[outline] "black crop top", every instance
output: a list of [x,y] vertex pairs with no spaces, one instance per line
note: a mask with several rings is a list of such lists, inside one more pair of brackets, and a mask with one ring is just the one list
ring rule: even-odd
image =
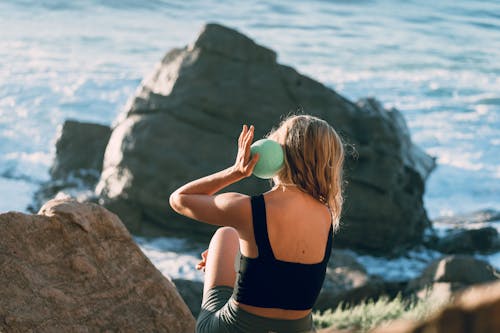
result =
[[325,278],[327,264],[331,253],[332,226],[330,230],[324,258],[322,262],[315,264],[305,264],[281,261],[275,258],[268,237],[265,203],[263,195],[251,197],[253,226],[255,239],[259,254],[257,258],[249,258],[241,255],[239,272],[233,294],[235,300],[244,304],[267,308],[277,308],[291,310],[307,310],[312,308],[318,296]]

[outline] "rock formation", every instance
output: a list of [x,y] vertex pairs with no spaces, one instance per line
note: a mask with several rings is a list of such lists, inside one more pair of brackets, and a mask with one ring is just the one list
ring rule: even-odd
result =
[[424,241],[425,245],[430,248],[434,249],[443,253],[454,254],[494,253],[500,251],[500,236],[496,228],[493,227],[495,222],[500,222],[500,212],[490,209],[486,209],[470,213],[436,218],[432,223],[442,231],[440,235],[429,233]]
[[83,204],[69,201],[53,200],[43,206],[38,215],[29,215],[13,212],[0,214],[0,332],[153,332],[194,333],[194,319],[172,283],[161,274],[143,254],[117,216],[97,205],[91,203]]
[[453,231],[444,237],[438,240],[435,248],[444,253],[467,253],[471,254],[476,252],[485,253],[493,253],[500,250],[500,238],[497,230],[493,227],[484,227],[484,228],[460,230]]
[[66,120],[59,133],[56,143],[56,154],[58,157],[50,169],[50,173],[53,179],[59,179],[66,178],[73,174],[79,170],[95,170],[100,173],[102,169],[102,163],[105,149],[109,140],[111,134],[111,130],[109,126],[102,125],[71,120]]
[[423,298],[430,287],[433,295],[439,298],[449,298],[455,292],[476,284],[482,284],[500,279],[500,273],[494,269],[491,265],[486,262],[467,255],[452,255],[440,259],[430,263],[420,276],[410,281],[407,286],[406,293],[416,293]]
[[[404,119],[396,109],[386,110],[374,98],[353,103],[320,83],[300,74],[292,68],[276,63],[276,52],[256,44],[252,40],[238,32],[216,24],[207,24],[195,42],[181,49],[172,49],[143,82],[117,122],[106,149],[103,171],[95,192],[101,197],[101,203],[121,217],[132,233],[158,234],[159,230],[168,230],[172,233],[207,237],[213,228],[201,224],[187,223],[169,208],[168,197],[177,187],[190,180],[224,168],[232,164],[236,151],[236,139],[243,123],[254,124],[256,128],[256,139],[262,137],[286,115],[299,110],[321,117],[334,126],[356,153],[348,156],[345,169],[347,178],[346,201],[341,230],[337,235],[336,244],[383,252],[390,252],[420,241],[428,221],[422,201],[425,180],[434,166],[434,160],[412,143]],[[268,182],[250,178],[228,189],[254,194],[264,191],[268,188]]]
[[34,213],[48,200],[53,198],[62,193],[72,196],[79,201],[90,201],[94,196],[93,191],[89,191],[89,188],[94,188],[100,176],[102,170],[103,156],[111,134],[111,127],[98,124],[70,120],[66,120],[60,129],[56,141],[56,154],[52,165],[50,171],[51,180],[42,184],[34,195],[33,202],[28,210]]
[[[371,332],[372,333],[454,333],[487,333],[500,332],[500,280],[486,285],[471,287],[456,297],[456,298],[451,304],[422,322],[416,323],[409,321],[400,321],[379,327]],[[320,333],[327,333],[331,332],[328,329],[320,331]]]

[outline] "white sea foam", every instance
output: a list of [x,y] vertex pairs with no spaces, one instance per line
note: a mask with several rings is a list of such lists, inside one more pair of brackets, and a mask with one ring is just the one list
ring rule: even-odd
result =
[[49,176],[47,171],[52,162],[52,155],[47,152],[33,152],[31,153],[18,151],[7,153],[4,156],[0,157],[0,175],[9,178],[21,178],[36,183],[48,180]]
[[417,277],[429,263],[443,256],[439,252],[422,248],[423,249],[410,251],[405,255],[397,258],[391,259],[380,257],[365,255],[357,255],[356,259],[366,268],[368,273],[372,275],[377,275],[382,277],[388,281],[402,281],[411,279]]
[[174,279],[179,278],[199,281],[203,281],[204,277],[203,272],[196,270],[196,265],[201,259],[200,255],[203,249],[199,247],[193,248],[192,244],[189,244],[187,240],[176,238],[159,237],[150,239],[135,236],[135,240],[138,244],[143,252],[162,273],[170,278]]

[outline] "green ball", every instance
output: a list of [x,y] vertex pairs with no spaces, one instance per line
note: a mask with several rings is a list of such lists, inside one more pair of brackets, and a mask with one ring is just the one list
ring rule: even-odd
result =
[[283,149],[280,144],[275,141],[268,139],[262,139],[255,142],[251,145],[251,153],[252,155],[256,153],[259,154],[259,160],[256,165],[252,173],[257,177],[264,179],[268,179],[273,177],[283,166],[284,162],[284,156]]

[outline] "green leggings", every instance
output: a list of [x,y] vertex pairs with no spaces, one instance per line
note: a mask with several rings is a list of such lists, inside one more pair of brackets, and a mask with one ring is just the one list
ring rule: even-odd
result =
[[204,294],[200,313],[198,317],[196,329],[196,333],[311,333],[316,332],[313,323],[311,314],[303,318],[295,320],[284,320],[267,318],[255,315],[241,309],[231,299],[233,291],[232,287],[222,286],[217,286],[207,291],[208,292]]

